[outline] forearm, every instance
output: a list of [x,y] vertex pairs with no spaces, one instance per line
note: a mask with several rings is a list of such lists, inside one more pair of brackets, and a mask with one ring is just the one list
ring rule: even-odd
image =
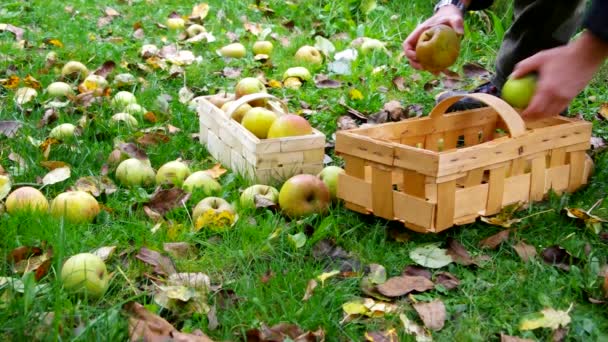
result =
[[608,56],[608,40],[604,40],[604,38],[599,36],[594,32],[593,32],[588,29],[582,33],[579,38],[572,42],[574,51],[579,51],[582,59],[593,65],[601,66]]

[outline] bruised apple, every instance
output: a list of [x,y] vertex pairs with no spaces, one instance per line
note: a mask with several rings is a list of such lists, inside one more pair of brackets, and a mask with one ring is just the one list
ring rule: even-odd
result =
[[72,256],[66,260],[62,267],[61,274],[61,279],[64,288],[70,292],[85,295],[91,298],[99,298],[105,293],[108,287],[111,277],[108,273],[105,263],[99,256],[89,253],[81,253]]
[[312,127],[308,121],[304,118],[298,115],[292,114],[287,114],[279,117],[273,122],[268,131],[267,138],[275,138],[306,135],[312,134]]
[[271,186],[261,184],[257,184],[249,187],[245,189],[242,193],[240,197],[240,203],[241,207],[255,207],[255,197],[256,195],[264,197],[272,202],[277,203],[279,195],[279,191],[275,188]]
[[17,189],[10,193],[6,199],[6,211],[10,214],[15,214],[21,212],[46,212],[50,206],[46,197],[37,189],[29,186],[25,186]]
[[329,190],[323,181],[314,175],[306,174],[301,174],[292,177],[283,184],[279,193],[279,204],[283,212],[288,216],[294,218],[300,217],[316,213],[323,213],[328,209],[330,202],[330,194]]
[[50,214],[56,217],[64,217],[68,222],[75,223],[81,223],[90,222],[100,213],[100,207],[96,199],[92,195],[87,192],[81,191],[72,191],[59,194],[52,201],[50,207]]

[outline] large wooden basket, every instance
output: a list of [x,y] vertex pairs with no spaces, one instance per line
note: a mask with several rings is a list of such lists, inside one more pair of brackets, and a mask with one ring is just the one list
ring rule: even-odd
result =
[[472,94],[467,96],[484,102],[488,107],[446,114],[447,109],[462,96],[451,97],[438,104],[427,117],[338,132],[336,139],[336,151],[345,161],[345,174],[340,175],[337,194],[350,209],[388,219],[402,221],[408,228],[420,232],[439,232],[455,225],[473,222],[479,215],[493,215],[509,204],[541,200],[552,189],[557,193],[574,191],[586,182],[594,165],[585,152],[590,146],[591,124],[585,121],[563,117],[554,117],[524,122],[518,113],[501,99],[487,94]]
[[267,184],[276,181],[281,181],[295,174],[302,173],[317,174],[323,167],[323,163],[325,143],[325,135],[314,128],[311,135],[269,139],[259,139],[237,122],[230,118],[231,114],[243,104],[263,98],[270,99],[267,106],[280,116],[288,113],[287,106],[277,98],[269,94],[258,93],[244,96],[233,102],[226,113],[204,98],[198,100],[198,113],[200,121],[200,142],[205,145],[212,156],[226,166],[238,173],[254,181]]

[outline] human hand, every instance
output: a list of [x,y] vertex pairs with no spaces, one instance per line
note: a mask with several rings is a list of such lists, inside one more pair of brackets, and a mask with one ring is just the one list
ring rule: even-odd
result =
[[423,69],[416,57],[416,46],[419,38],[422,33],[429,28],[439,25],[444,24],[453,28],[460,35],[464,34],[463,19],[463,13],[455,6],[450,5],[442,7],[431,17],[416,27],[416,28],[405,40],[402,45],[406,56],[413,67],[417,69]]
[[535,93],[526,109],[520,114],[524,117],[543,117],[559,115],[588,83],[602,64],[608,53],[608,43],[602,41],[594,36],[589,32],[585,32],[580,38],[564,46],[542,51],[518,63],[515,67],[510,77],[518,78],[535,71],[538,75],[538,79]]

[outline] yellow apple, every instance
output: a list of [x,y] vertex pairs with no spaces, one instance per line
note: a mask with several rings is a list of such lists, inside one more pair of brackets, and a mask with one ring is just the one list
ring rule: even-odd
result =
[[272,42],[268,41],[256,41],[253,46],[252,50],[255,55],[261,54],[270,55],[273,49],[273,45]]
[[68,78],[84,78],[89,75],[89,70],[85,65],[80,62],[76,61],[68,61],[63,67],[61,73],[62,76]]
[[340,167],[336,166],[326,166],[317,176],[324,182],[329,189],[332,200],[337,199],[337,193],[338,179],[339,175],[346,171]]
[[100,207],[96,199],[92,195],[87,192],[81,191],[72,191],[59,194],[52,201],[50,207],[50,214],[56,217],[64,217],[68,222],[75,223],[81,223],[90,222],[100,213]]
[[184,163],[178,160],[174,160],[166,163],[159,168],[156,175],[156,181],[157,185],[167,184],[167,183],[176,185],[181,186],[186,178],[191,174],[190,168]]
[[259,184],[255,184],[245,189],[242,193],[240,197],[240,203],[241,207],[255,207],[255,195],[261,196],[275,203],[278,201],[279,191],[275,188],[271,186]]
[[[252,107],[252,106],[247,103],[245,103],[232,112],[231,117],[234,120],[240,123],[242,119],[246,112],[253,108]],[[227,111],[230,106],[234,101],[227,101],[221,108],[223,111],[227,113]]]
[[73,89],[72,89],[71,85],[68,84],[64,82],[53,82],[47,86],[46,91],[47,95],[51,97],[60,98],[65,97],[74,93]]
[[192,24],[194,25],[190,25],[186,30],[187,33],[189,37],[193,37],[205,32],[206,32],[206,30],[202,25],[196,24]]
[[460,38],[456,32],[451,27],[442,24],[430,28],[424,31],[419,38],[416,47],[416,57],[424,69],[433,72],[439,72],[444,70],[453,64],[458,57],[460,46]]
[[75,136],[76,130],[76,126],[70,123],[65,123],[57,126],[52,129],[49,134],[49,137],[59,140],[66,140],[71,138]]
[[310,64],[319,65],[323,63],[323,57],[319,51],[319,50],[312,46],[304,45],[297,50],[295,56],[295,61],[302,62]]
[[196,171],[186,178],[183,184],[182,188],[188,192],[192,192],[197,189],[202,189],[203,193],[207,194],[220,191],[222,186],[211,176],[207,173],[203,171]]
[[46,197],[37,189],[29,186],[25,186],[17,189],[10,193],[6,199],[6,211],[10,214],[15,214],[21,212],[46,212],[50,206]]
[[[246,95],[257,93],[266,93],[267,91],[265,86],[262,81],[256,78],[252,77],[245,77],[238,82],[235,87],[235,98],[238,99]],[[259,99],[248,102],[253,107],[264,107],[268,101],[266,99]]]
[[288,216],[294,218],[300,217],[316,213],[323,213],[328,209],[330,202],[330,195],[329,190],[323,181],[314,175],[306,174],[301,174],[292,177],[283,184],[279,193],[279,204],[283,212]]
[[177,17],[171,17],[173,18],[168,18],[166,24],[169,29],[176,30],[184,29],[185,25],[185,21],[183,18]]
[[223,47],[218,50],[219,54],[224,57],[235,58],[240,58],[245,57],[246,53],[246,49],[243,44],[239,43],[233,43]]
[[192,215],[196,230],[204,227],[216,231],[222,231],[231,227],[234,223],[236,219],[236,212],[232,206],[232,205],[222,198],[216,197],[208,197],[197,203],[198,204],[194,207]]
[[286,70],[283,75],[283,80],[286,80],[287,78],[294,77],[298,78],[303,81],[308,81],[312,79],[312,76],[308,69],[304,67],[298,66],[300,67],[293,67]]
[[155,183],[155,171],[150,165],[143,161],[135,158],[131,158],[120,162],[116,170],[116,177],[121,184],[128,187],[147,186]]
[[61,280],[64,288],[73,293],[82,294],[91,298],[99,298],[105,293],[108,287],[111,277],[108,273],[105,263],[99,256],[89,253],[81,253],[72,256],[66,260],[62,267],[61,274]]
[[241,123],[245,128],[251,132],[257,137],[261,139],[265,139],[272,124],[277,119],[277,115],[274,112],[262,107],[252,107],[244,116]]
[[304,118],[298,115],[292,114],[287,114],[281,116],[276,119],[270,127],[267,136],[268,139],[275,138],[306,135],[312,134],[312,128],[309,122]]
[[117,109],[122,110],[127,106],[132,104],[136,104],[137,100],[134,94],[128,91],[118,91],[113,97],[111,103],[111,105]]
[[82,89],[86,91],[93,91],[100,90],[100,91],[108,87],[108,82],[105,77],[100,76],[95,74],[92,74],[87,76],[81,85]]

